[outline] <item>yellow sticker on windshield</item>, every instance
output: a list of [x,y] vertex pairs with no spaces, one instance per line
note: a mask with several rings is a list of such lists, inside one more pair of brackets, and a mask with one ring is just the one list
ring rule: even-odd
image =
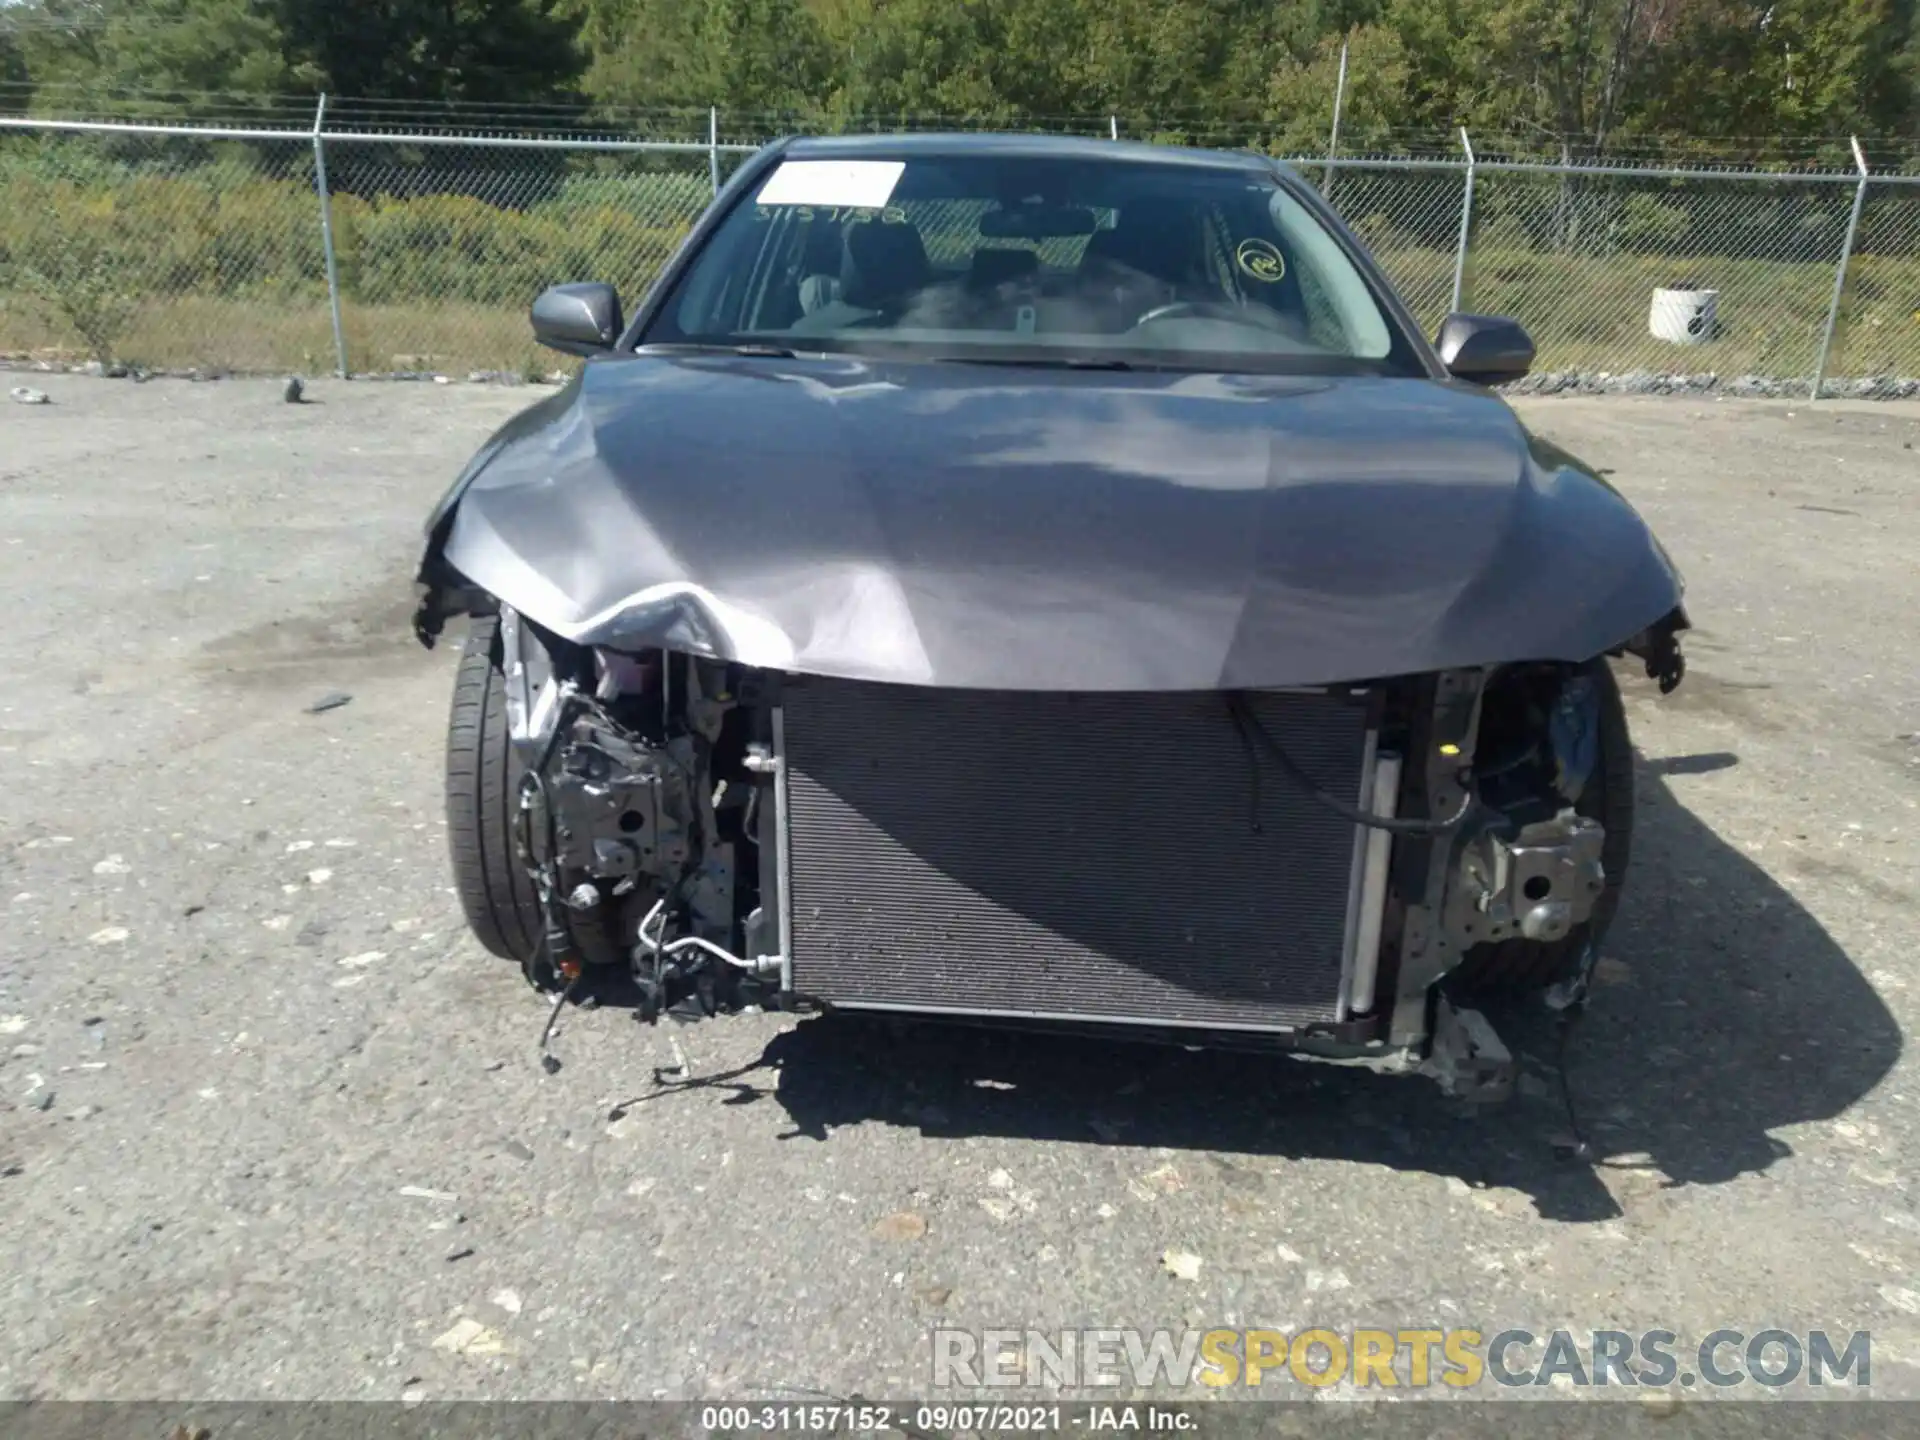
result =
[[1285,261],[1279,249],[1270,242],[1256,237],[1241,241],[1235,252],[1236,262],[1241,270],[1256,281],[1269,284],[1280,281],[1286,273]]

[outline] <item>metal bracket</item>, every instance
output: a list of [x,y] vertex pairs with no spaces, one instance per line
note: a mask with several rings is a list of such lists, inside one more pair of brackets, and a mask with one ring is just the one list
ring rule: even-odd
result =
[[1542,999],[1549,1010],[1563,1014],[1580,1010],[1585,1004],[1590,992],[1592,974],[1599,958],[1597,945],[1590,934],[1572,971],[1565,979],[1553,985],[1543,994]]
[[1528,825],[1509,840],[1486,832],[1464,848],[1448,885],[1442,925],[1454,946],[1463,951],[1479,943],[1519,938],[1545,942],[1560,941],[1589,916],[1606,883],[1601,857],[1606,833],[1599,823],[1565,808],[1553,819]]
[[1656,681],[1661,694],[1671,694],[1684,679],[1686,665],[1675,631],[1670,627],[1663,626],[1658,630],[1642,656],[1647,676]]
[[[1406,855],[1398,882],[1409,899],[1400,937],[1399,962],[1389,1040],[1400,1045],[1419,1044],[1427,1034],[1427,994],[1432,984],[1454,964],[1459,955],[1441,918],[1441,908],[1454,866],[1458,836],[1445,836],[1393,847]],[[1425,734],[1416,741],[1425,751],[1408,755],[1405,768],[1424,786],[1427,815],[1440,816],[1453,813],[1467,797],[1460,780],[1473,763],[1486,671],[1470,669],[1441,672],[1436,676],[1432,715]]]
[[1435,998],[1433,1041],[1428,1057],[1419,1070],[1437,1081],[1445,1094],[1476,1104],[1492,1104],[1506,1101],[1513,1093],[1516,1074],[1515,1060],[1484,1015],[1476,1010],[1454,1006],[1445,996]]
[[1680,632],[1691,627],[1683,608],[1677,608],[1657,624],[1639,633],[1620,648],[1642,661],[1647,676],[1657,682],[1661,695],[1670,694],[1680,685],[1686,672],[1685,659],[1680,649],[1678,637]]
[[785,994],[793,990],[789,783],[783,706],[772,708],[770,743],[750,743],[742,765],[751,773],[768,777],[773,789],[772,832],[769,836],[764,806],[760,825],[761,883],[762,907],[771,902],[778,955],[770,958],[778,961],[780,990]]

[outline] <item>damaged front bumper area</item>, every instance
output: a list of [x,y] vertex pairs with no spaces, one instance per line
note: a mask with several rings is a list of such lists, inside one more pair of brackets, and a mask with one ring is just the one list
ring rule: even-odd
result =
[[625,968],[639,989],[641,1018],[700,1018],[745,1009],[862,1011],[1038,1030],[1090,1031],[1188,1046],[1262,1048],[1429,1075],[1466,1099],[1500,1099],[1512,1082],[1512,1061],[1458,982],[1485,948],[1514,942],[1569,948],[1568,976],[1583,984],[1587,932],[1608,886],[1606,832],[1591,803],[1602,775],[1605,689],[1591,664],[1449,671],[1364,685],[1224,693],[1102,694],[956,691],[773,673],[662,650],[631,654],[571,645],[502,609],[511,738],[521,774],[515,836],[547,921],[535,978],[567,985],[597,965]]

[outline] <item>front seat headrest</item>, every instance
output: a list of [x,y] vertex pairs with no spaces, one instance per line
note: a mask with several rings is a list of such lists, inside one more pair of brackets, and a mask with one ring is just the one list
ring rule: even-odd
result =
[[932,277],[932,270],[921,235],[913,224],[866,221],[848,225],[841,276],[841,301],[863,309],[887,309],[928,284]]

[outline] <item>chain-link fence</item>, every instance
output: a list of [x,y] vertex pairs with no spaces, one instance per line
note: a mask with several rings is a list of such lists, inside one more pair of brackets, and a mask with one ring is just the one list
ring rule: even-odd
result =
[[1430,336],[1455,305],[1455,279],[1463,214],[1467,199],[1465,169],[1412,160],[1363,163],[1362,168],[1321,169],[1322,191],[1388,272],[1401,295]]
[[[1453,174],[1377,160],[1362,179],[1342,164],[1333,197],[1428,323],[1449,307],[1518,316],[1538,344],[1538,370],[1584,374],[1756,376],[1778,381],[1920,377],[1920,178],[1837,171],[1760,172],[1467,162]],[[1379,199],[1366,191],[1390,177],[1395,186]]]
[[[546,283],[586,277],[614,280],[629,297],[642,293],[733,167],[767,137],[755,121],[730,134],[717,111],[675,135],[643,139],[329,127],[323,107],[309,131],[0,118],[0,357],[236,371],[545,372],[555,361],[532,346],[525,307]],[[1856,149],[1853,166],[1771,170],[1552,163],[1478,156],[1464,133],[1449,143],[1457,155],[1293,157],[1371,247],[1430,333],[1450,309],[1517,315],[1535,335],[1541,372],[1754,375],[1778,382],[1920,376],[1920,175],[1874,173]],[[1147,133],[1112,120],[1107,134]]]
[[533,346],[526,316],[531,297],[556,280],[581,277],[611,280],[629,297],[644,291],[712,197],[714,188],[709,154],[683,151],[572,150],[450,144],[421,147],[355,138],[325,145],[345,351],[356,368],[393,371],[551,370],[555,357]]
[[0,131],[0,354],[131,362],[159,368],[450,372],[480,369],[543,374],[553,364],[533,346],[525,319],[529,298],[558,277],[590,275],[616,280],[631,294],[648,284],[713,196],[721,173],[753,147],[687,142],[566,141],[425,133],[408,135],[273,131],[6,121]]
[[310,143],[282,136],[245,141],[207,136],[12,134],[0,138],[0,350],[40,357],[135,357],[155,365],[216,365],[237,370],[324,364],[332,358],[326,277]]

